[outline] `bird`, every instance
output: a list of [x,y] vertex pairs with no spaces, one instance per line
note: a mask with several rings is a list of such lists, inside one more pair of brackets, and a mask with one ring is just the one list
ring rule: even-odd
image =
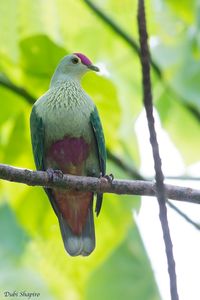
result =
[[[106,170],[106,155],[105,140],[102,126],[97,107],[89,96],[84,90],[81,85],[81,78],[89,71],[99,72],[99,68],[92,63],[88,57],[81,53],[72,53],[72,54],[64,56],[58,64],[51,79],[49,89],[34,104],[30,116],[30,121],[31,139],[34,159],[37,170],[41,170],[49,172],[62,172],[62,174],[68,174],[81,176],[104,177]],[[54,187],[52,188],[44,188],[59,222],[60,229],[65,249],[70,256],[89,256],[95,248],[95,236],[93,207],[94,193],[90,192],[73,191],[65,190]],[[95,211],[98,217],[102,205],[103,193],[97,193]]]

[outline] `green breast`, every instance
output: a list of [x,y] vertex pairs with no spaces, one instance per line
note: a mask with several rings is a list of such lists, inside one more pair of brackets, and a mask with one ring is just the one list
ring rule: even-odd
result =
[[35,103],[37,113],[42,119],[44,124],[45,130],[45,147],[49,145],[53,142],[57,140],[61,140],[64,136],[83,137],[89,144],[93,135],[90,122],[90,115],[94,108],[94,104],[89,97],[83,90],[80,86],[72,83],[67,82],[63,84],[56,87],[51,88],[48,92]]

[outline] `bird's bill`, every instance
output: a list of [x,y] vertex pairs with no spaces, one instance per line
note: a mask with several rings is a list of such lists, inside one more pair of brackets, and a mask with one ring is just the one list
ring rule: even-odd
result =
[[97,66],[90,64],[92,65],[88,65],[88,67],[91,71],[92,70],[96,72],[99,72],[100,70]]

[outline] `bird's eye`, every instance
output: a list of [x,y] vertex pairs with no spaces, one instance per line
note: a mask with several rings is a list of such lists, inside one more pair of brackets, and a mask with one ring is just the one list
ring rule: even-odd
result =
[[74,64],[78,64],[79,60],[77,57],[73,57],[72,60],[73,65]]

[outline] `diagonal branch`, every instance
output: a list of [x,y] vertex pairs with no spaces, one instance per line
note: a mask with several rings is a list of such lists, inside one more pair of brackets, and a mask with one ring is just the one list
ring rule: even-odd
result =
[[[83,0],[92,11],[108,26],[126,42],[134,51],[136,53],[140,56],[140,51],[139,47],[137,43],[131,36],[127,34],[127,32],[120,27],[118,23],[117,23],[91,1],[89,0]],[[193,116],[199,123],[200,120],[200,111],[196,108],[194,104],[184,101],[179,101],[179,103],[185,107]],[[153,69],[158,76],[169,90],[171,90],[171,88],[165,81],[164,83],[164,78],[162,70],[158,64],[151,58],[150,57],[150,61]],[[177,92],[173,91],[174,95]]]
[[199,224],[195,222],[190,218],[182,211],[176,206],[169,201],[167,201],[167,204],[184,219],[189,223],[194,226],[197,230],[200,230],[200,224]]
[[116,155],[108,149],[106,149],[107,154],[107,158],[114,163],[122,170],[127,174],[125,175],[132,177],[130,178],[141,180],[145,180],[145,178],[141,175],[137,169],[132,166],[131,166],[118,156]]
[[[129,46],[139,55],[140,55],[140,49],[136,41],[129,35],[112,19],[104,12],[99,8],[92,2],[89,0],[84,0],[84,1],[88,6],[93,11],[102,19],[107,26],[108,26],[116,33],[125,41],[126,41]],[[160,69],[158,65],[151,59],[151,63],[154,70],[159,77],[162,77],[162,74]]]
[[1,73],[0,74],[0,85],[7,88],[8,89],[22,97],[26,99],[26,100],[29,104],[33,104],[35,102],[35,98],[26,90],[22,87],[20,87],[14,84],[6,77]]
[[[42,186],[52,188],[54,187],[67,189],[69,190],[98,192],[119,194],[148,196],[156,196],[156,187],[155,183],[150,181],[134,180],[121,180],[117,179],[110,182],[103,177],[102,178],[68,175],[58,176],[55,171],[51,179],[46,171],[34,171],[27,169],[18,168],[4,164],[0,164],[0,179],[14,182],[23,183],[32,186]],[[166,193],[169,199],[185,202],[200,204],[200,190],[192,189],[188,187],[183,187],[171,185],[165,185]]]
[[154,123],[153,108],[151,87],[150,70],[150,57],[148,45],[148,36],[146,26],[146,21],[144,4],[144,0],[138,0],[138,25],[140,42],[141,52],[142,77],[143,81],[143,100],[147,118],[150,136],[150,141],[152,149],[154,164],[156,184],[156,196],[158,201],[159,207],[159,216],[163,233],[163,236],[168,265],[168,271],[170,280],[170,284],[171,300],[178,300],[179,298],[177,288],[177,283],[175,266],[175,262],[173,254],[173,246],[170,233],[167,214],[166,199],[167,201],[166,194],[164,183],[164,176],[162,170],[162,164],[159,151],[159,147]]

